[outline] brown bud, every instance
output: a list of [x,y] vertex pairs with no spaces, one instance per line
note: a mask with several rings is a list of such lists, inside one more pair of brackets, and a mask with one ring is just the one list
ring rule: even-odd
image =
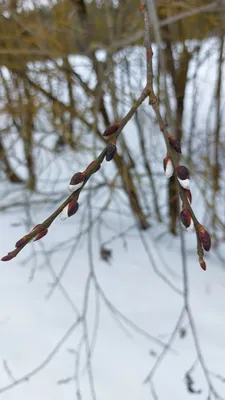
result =
[[179,179],[184,180],[189,179],[190,176],[188,168],[186,166],[178,165],[176,168],[177,175]]
[[[39,240],[45,236],[48,232],[48,230],[49,229],[45,228],[39,232],[33,239],[33,241],[35,241]],[[33,232],[37,227],[38,229],[41,225],[41,224],[37,224],[32,230]]]
[[204,260],[203,259],[199,259],[199,263],[201,267],[205,272],[206,269],[206,264]]
[[14,252],[9,252],[6,256],[2,257],[1,261],[9,261],[15,257],[13,253]]
[[32,230],[33,232],[37,227],[38,229],[41,225],[41,224],[37,224],[37,226],[36,224]]
[[185,208],[181,211],[180,216],[181,221],[186,228],[188,228],[191,224],[192,218],[191,220],[191,215],[188,209]]
[[182,166],[178,165],[176,168],[177,177],[180,184],[184,189],[189,189],[190,187],[189,171],[187,167],[186,166]]
[[114,143],[110,143],[107,145],[106,154],[106,161],[110,161],[112,160],[117,149],[116,145]]
[[104,132],[103,135],[105,137],[107,137],[115,133],[118,129],[120,125],[120,123],[119,122],[115,122],[114,124],[108,126]]
[[68,217],[70,217],[75,214],[78,210],[79,206],[79,202],[78,204],[77,200],[73,199],[75,200],[72,200],[72,201],[68,203],[68,207],[67,214],[68,212]]
[[35,237],[34,241],[40,240],[42,238],[48,233],[48,229],[46,228],[44,229]]
[[78,211],[79,205],[76,199],[73,199],[64,207],[61,213],[61,219],[64,220],[73,215]]
[[169,142],[172,148],[178,153],[182,153],[180,143],[180,141],[173,136],[171,135],[169,135],[168,140],[169,138]]
[[211,239],[210,235],[201,224],[199,228],[198,227],[198,232],[199,238],[203,247],[205,251],[209,251],[211,246]]
[[74,174],[70,181],[68,188],[70,192],[73,192],[79,189],[83,184],[83,182],[85,178],[85,173],[81,172],[76,172],[78,173]]
[[26,234],[25,236],[16,242],[15,247],[18,248],[22,246],[26,243],[27,238]]
[[70,185],[76,185],[84,181],[85,176],[82,172],[78,172],[74,174],[70,181]]
[[[85,173],[88,173],[89,171],[93,166],[96,161],[92,161],[88,166],[85,171]],[[93,171],[93,173],[97,172],[101,167],[101,164],[96,167],[95,168]]]

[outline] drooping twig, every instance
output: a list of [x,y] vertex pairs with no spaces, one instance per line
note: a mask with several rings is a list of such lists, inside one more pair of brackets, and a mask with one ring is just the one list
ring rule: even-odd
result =
[[[197,241],[197,253],[199,257],[199,262],[202,269],[206,269],[206,265],[203,256],[204,256],[203,247],[208,251],[210,247],[211,243],[209,234],[199,222],[191,206],[191,198],[188,198],[184,181],[189,181],[189,170],[184,166],[179,166],[178,161],[177,153],[181,153],[180,143],[176,139],[168,130],[167,125],[162,116],[160,109],[159,100],[155,93],[153,85],[153,72],[152,60],[153,54],[151,40],[151,32],[150,28],[151,12],[155,13],[152,17],[157,18],[155,11],[154,2],[153,0],[142,0],[140,8],[142,12],[145,26],[145,40],[146,52],[147,74],[147,89],[149,93],[150,104],[152,105],[161,133],[162,132],[165,142],[167,154],[166,158],[164,159],[165,165],[164,163],[165,171],[168,160],[171,164],[171,167],[173,171],[169,176],[175,175],[175,178],[178,192],[183,204],[183,210],[185,214],[189,219],[187,227],[193,223],[195,229]],[[158,30],[154,33],[159,35]],[[148,7],[145,6],[147,2]],[[204,244],[206,240],[208,243]]]

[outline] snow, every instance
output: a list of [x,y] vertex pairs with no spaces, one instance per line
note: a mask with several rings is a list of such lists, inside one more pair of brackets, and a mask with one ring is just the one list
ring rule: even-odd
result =
[[[10,384],[11,380],[6,371],[5,362],[16,380],[41,364],[76,319],[76,314],[57,287],[48,301],[46,297],[53,279],[46,264],[42,264],[39,257],[37,263],[43,267],[37,268],[33,281],[28,280],[36,257],[25,264],[26,257],[33,252],[28,246],[18,257],[9,263],[1,263],[0,300],[1,306],[0,319],[0,351],[2,363],[0,377],[0,388]],[[110,266],[99,259],[99,245],[93,232],[94,267],[98,281],[109,301],[138,326],[156,338],[167,343],[182,308],[182,296],[176,293],[155,274],[140,240],[138,233],[134,230],[129,234],[127,251],[119,238],[107,246],[113,249],[113,259]],[[97,333],[97,339],[92,360],[94,381],[97,398],[111,400],[115,399],[146,400],[151,398],[150,386],[143,382],[161,351],[162,346],[135,331],[121,317],[119,323],[106,305],[100,299],[100,312]],[[203,272],[199,267],[189,234],[184,236],[188,247],[188,267],[191,307],[198,333],[201,347],[208,369],[216,374],[224,375],[225,343],[225,326],[224,313],[225,291],[225,272],[212,256],[207,259],[207,272]],[[22,399],[74,399],[76,390],[74,381],[64,384],[56,383],[74,375],[76,358],[74,352],[78,347],[82,332],[79,327],[63,345],[46,367],[29,380],[8,391],[1,393],[3,400]],[[196,352],[186,316],[181,325],[186,331],[185,337],[181,338],[179,332],[171,348],[157,370],[153,381],[159,399],[188,399],[191,394],[187,392],[184,376],[196,359]],[[158,269],[179,288],[182,289],[182,267],[179,248],[179,240],[168,236],[158,239],[160,228],[145,232],[144,236],[149,245]],[[87,246],[83,245],[75,252],[62,280],[63,285],[78,309],[82,308],[85,284],[89,268]],[[21,227],[12,226],[18,218],[15,214],[1,216],[1,224],[4,228],[4,235],[1,230],[1,254],[5,254],[20,235]],[[92,399],[85,360],[85,347],[81,351],[80,382],[81,395],[87,400]],[[96,320],[96,293],[93,284],[89,295],[88,317],[88,329],[91,341]],[[207,387],[200,365],[198,363],[192,375],[195,382],[194,388],[203,390],[198,399],[206,399]],[[55,273],[59,271],[65,259],[65,253],[60,251],[51,259]],[[72,234],[80,228],[74,215],[66,226],[67,233]],[[42,241],[48,250],[54,243],[56,236],[49,233]],[[225,391],[225,385],[217,379],[213,379],[215,386],[222,395]],[[59,238],[64,225],[60,222],[56,224]],[[162,264],[161,257],[166,261],[166,265]],[[38,242],[31,246],[39,247]]]

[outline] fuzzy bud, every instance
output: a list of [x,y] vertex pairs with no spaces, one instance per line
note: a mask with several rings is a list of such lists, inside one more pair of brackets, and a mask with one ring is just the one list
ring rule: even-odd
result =
[[168,155],[167,157],[165,157],[163,161],[163,165],[166,177],[168,178],[172,177],[174,170],[173,165],[171,160]]
[[111,142],[113,143],[109,143],[107,146],[106,153],[106,161],[111,161],[113,159],[114,155],[116,152],[117,148],[115,144],[116,143]]
[[60,215],[62,220],[64,220],[73,215],[78,211],[79,205],[79,204],[76,199],[73,199],[65,206]]
[[1,258],[1,261],[9,261],[15,257],[13,253],[14,252],[9,252],[7,255]]
[[202,225],[200,225],[199,229],[198,227],[198,232],[199,238],[203,247],[205,251],[209,251],[211,246],[211,239],[210,234],[206,231]]
[[85,178],[85,174],[81,172],[78,172],[74,174],[70,181],[68,188],[70,192],[73,192],[80,188],[83,184],[83,182]]
[[177,177],[180,184],[184,189],[188,189],[189,191],[190,185],[190,181],[189,177],[190,177],[188,168],[186,166],[178,165],[176,168]]
[[181,211],[180,216],[181,221],[186,228],[190,227],[191,223],[192,220],[191,215],[188,209],[185,208]]
[[201,267],[205,272],[206,269],[206,264],[204,260],[203,259],[199,259],[199,263]]
[[116,122],[113,124],[108,126],[104,132],[103,135],[105,137],[107,137],[115,133],[118,129],[120,125],[120,123]]
[[[35,241],[39,240],[45,236],[48,232],[48,230],[49,229],[45,228],[40,232],[38,233],[36,237],[34,237],[33,241]],[[42,225],[40,224],[36,225],[33,229],[34,230]]]
[[173,136],[171,135],[169,135],[168,140],[169,138],[169,142],[172,148],[178,153],[182,153],[180,143],[180,141]]
[[15,247],[18,248],[24,245],[25,244],[27,239],[27,235],[25,235],[25,236],[16,242]]

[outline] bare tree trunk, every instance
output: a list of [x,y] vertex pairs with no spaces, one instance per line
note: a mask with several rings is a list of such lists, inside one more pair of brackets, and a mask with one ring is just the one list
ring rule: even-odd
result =
[[3,170],[5,173],[10,182],[15,183],[24,183],[22,179],[18,176],[11,166],[9,161],[5,150],[2,142],[0,137],[0,161],[2,162],[3,166]]
[[137,192],[130,170],[121,156],[117,153],[114,157],[114,160],[117,167],[120,175],[122,179],[124,189],[126,192],[128,196],[129,201],[131,208],[139,223],[139,227],[144,230],[148,228],[149,224],[145,215],[144,214],[139,201]]
[[220,41],[220,48],[218,64],[218,77],[215,98],[216,96],[216,125],[215,129],[214,150],[214,161],[212,169],[213,186],[212,203],[212,226],[216,232],[216,195],[220,188],[219,182],[221,173],[221,168],[219,158],[220,137],[221,121],[221,101],[222,75],[223,57],[224,49],[224,36],[221,36]]

